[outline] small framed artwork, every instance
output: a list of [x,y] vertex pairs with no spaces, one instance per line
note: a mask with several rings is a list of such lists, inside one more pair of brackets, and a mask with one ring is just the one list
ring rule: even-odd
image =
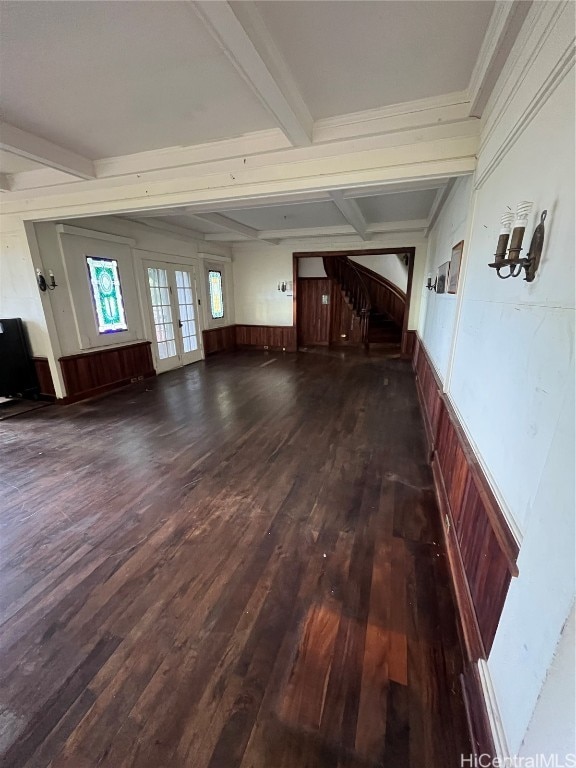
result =
[[459,276],[461,265],[464,241],[461,241],[453,247],[449,271],[448,288],[447,292],[451,294],[456,294],[458,286]]
[[438,267],[437,277],[436,292],[438,294],[442,294],[446,293],[450,263],[451,262],[445,262]]

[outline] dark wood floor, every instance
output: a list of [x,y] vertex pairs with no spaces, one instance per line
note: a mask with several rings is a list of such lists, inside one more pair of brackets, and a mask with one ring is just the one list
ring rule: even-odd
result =
[[469,751],[457,677],[460,664],[454,614],[413,379],[408,362],[324,351],[279,356],[250,353],[222,356],[92,402],[41,410],[1,423],[0,610],[0,740],[4,766],[190,768],[451,768]]

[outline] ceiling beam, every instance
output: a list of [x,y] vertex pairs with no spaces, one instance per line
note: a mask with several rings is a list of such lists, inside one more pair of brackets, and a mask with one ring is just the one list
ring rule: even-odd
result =
[[32,160],[50,168],[59,170],[81,179],[95,179],[94,165],[92,161],[40,137],[22,130],[5,122],[0,122],[0,149],[15,155]]
[[469,114],[473,117],[481,117],[484,109],[499,75],[503,65],[509,54],[532,4],[532,0],[498,0],[495,5],[468,87],[469,107]]
[[285,135],[294,146],[306,146],[312,143],[313,120],[296,86],[292,76],[256,8],[252,2],[235,3],[201,0],[191,3],[194,10],[233,65],[274,118]]
[[354,199],[347,199],[341,190],[336,190],[330,193],[332,200],[348,223],[363,240],[369,240],[370,236],[367,233],[367,223],[357,203]]
[[5,173],[0,173],[0,192],[6,192],[10,191],[11,187],[9,178],[7,174]]
[[[210,223],[236,235],[240,235],[244,238],[255,240],[261,240],[276,245],[278,240],[265,238],[260,231],[252,227],[240,223],[218,213],[207,213],[197,214],[188,214],[194,218]],[[218,238],[217,236],[211,235],[205,235],[206,240]]]
[[444,205],[450,194],[455,183],[456,179],[451,178],[445,186],[439,189],[430,209],[427,225],[425,229],[425,236],[427,237],[437,220]]
[[[332,237],[341,236],[354,237],[357,232],[349,225],[338,225],[334,226],[297,228],[291,229],[269,230],[260,231],[258,239],[260,241],[276,243],[286,239],[303,239],[319,237]],[[368,235],[405,233],[414,232],[423,232],[428,222],[425,218],[421,220],[414,220],[379,223],[368,225],[367,230]],[[234,236],[230,233],[208,234],[204,236],[207,241],[231,242],[235,240]]]

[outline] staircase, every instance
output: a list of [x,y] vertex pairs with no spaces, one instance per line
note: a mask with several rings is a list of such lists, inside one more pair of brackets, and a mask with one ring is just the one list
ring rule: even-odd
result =
[[362,344],[368,345],[369,320],[371,308],[369,291],[359,271],[354,263],[344,256],[335,256],[333,257],[323,257],[324,266],[327,276],[338,284],[346,300],[353,312],[359,319],[361,339]]
[[338,284],[347,301],[360,321],[362,342],[366,348],[373,347],[391,349],[400,348],[406,301],[406,294],[387,279],[375,272],[350,260],[345,256],[323,257],[326,275]]

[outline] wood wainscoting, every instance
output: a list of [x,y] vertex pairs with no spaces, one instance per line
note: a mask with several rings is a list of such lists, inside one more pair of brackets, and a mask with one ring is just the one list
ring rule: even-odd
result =
[[39,391],[41,399],[53,400],[56,398],[56,394],[50,368],[48,359],[44,357],[32,357],[35,369],[39,387]]
[[63,357],[59,359],[67,395],[64,401],[73,402],[91,397],[130,383],[135,380],[155,376],[151,350],[151,342],[146,341],[133,344]]
[[292,352],[297,350],[296,335],[296,329],[292,326],[240,325],[236,324],[236,345],[240,348],[267,348],[271,350]]
[[216,353],[225,352],[231,352],[236,350],[236,325],[230,325],[221,327],[205,330],[202,332],[204,352],[205,356],[211,355]]
[[436,493],[451,573],[452,587],[458,610],[462,645],[468,664],[462,678],[473,744],[480,754],[486,752],[493,753],[487,709],[478,679],[477,662],[486,659],[491,649],[512,576],[517,576],[518,544],[467,438],[457,415],[442,391],[442,385],[418,335],[414,334],[413,366],[416,374],[417,389],[428,441]]

